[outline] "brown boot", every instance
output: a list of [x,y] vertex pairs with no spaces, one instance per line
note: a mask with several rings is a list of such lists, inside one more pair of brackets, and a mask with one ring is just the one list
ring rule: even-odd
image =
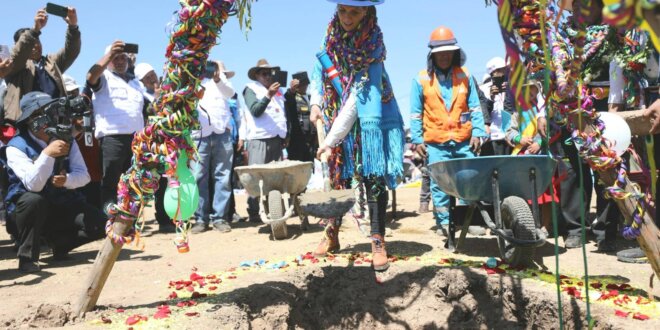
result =
[[337,253],[340,249],[340,244],[338,238],[338,233],[339,229],[332,221],[328,223],[325,229],[323,238],[319,244],[314,254],[315,257],[325,257],[329,253]]
[[389,268],[387,253],[385,246],[385,242],[383,236],[378,234],[375,234],[371,236],[372,242],[372,266],[374,270],[379,271],[383,271]]

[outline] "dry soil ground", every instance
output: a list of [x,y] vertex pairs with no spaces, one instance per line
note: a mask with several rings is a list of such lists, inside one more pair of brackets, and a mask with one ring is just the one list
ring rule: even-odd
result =
[[[558,328],[557,295],[553,285],[508,274],[488,275],[483,269],[457,266],[441,267],[434,260],[454,258],[484,262],[489,256],[498,256],[495,237],[469,237],[465,254],[450,254],[443,249],[443,241],[430,229],[434,226],[431,213],[417,215],[417,188],[398,189],[398,219],[388,225],[393,235],[387,238],[390,253],[412,256],[407,262],[396,262],[384,274],[374,274],[367,264],[322,261],[305,267],[292,267],[277,271],[240,271],[236,279],[224,281],[214,294],[198,300],[188,317],[173,313],[172,317],[155,322],[151,316],[174,289],[167,287],[170,281],[189,278],[191,273],[209,274],[230,269],[247,260],[292,261],[294,257],[314,249],[322,233],[314,218],[310,230],[301,232],[297,218],[289,220],[289,239],[273,241],[268,226],[245,223],[234,225],[231,233],[209,231],[191,237],[191,252],[179,254],[172,243],[173,235],[156,233],[157,225],[151,219],[147,224],[144,252],[133,246],[124,247],[98,302],[99,309],[82,319],[73,318],[67,313],[80,294],[101,242],[95,242],[74,250],[69,261],[55,262],[47,251],[42,253],[43,269],[39,274],[20,274],[4,228],[0,232],[0,327],[56,327],[90,328],[103,318],[113,322],[106,325],[125,328],[128,315],[139,314],[151,317],[149,322],[138,323],[143,327],[206,328],[399,328],[403,329],[466,328]],[[614,255],[597,253],[594,242],[587,244],[589,273],[595,281],[601,276],[617,276],[617,283],[627,283],[660,297],[659,289],[649,289],[650,266],[618,263]],[[612,306],[593,304],[592,311],[600,328],[660,328],[658,316],[644,322],[615,316]],[[342,253],[369,252],[369,243],[350,221],[345,221],[341,236]],[[580,249],[565,250],[560,238],[560,273],[580,277],[584,271]],[[585,305],[564,293],[564,314],[569,328],[584,328]],[[554,240],[549,239],[547,244],[537,251],[540,263],[554,273]],[[237,196],[239,213],[245,214],[245,196]],[[630,243],[618,240],[618,247],[629,247]],[[150,209],[146,219],[153,218]],[[118,307],[126,311],[118,314]]]

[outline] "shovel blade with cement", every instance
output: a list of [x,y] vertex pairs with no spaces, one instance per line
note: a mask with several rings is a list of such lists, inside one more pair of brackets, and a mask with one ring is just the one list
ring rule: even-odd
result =
[[[341,217],[349,211],[355,204],[355,198],[353,189],[345,190],[331,190],[332,188],[329,172],[328,163],[328,155],[324,152],[320,158],[322,165],[322,171],[324,182],[324,192],[309,192],[305,193],[298,198],[300,209],[303,214],[307,216],[311,216],[324,219]],[[317,134],[319,145],[323,145],[325,138],[325,129],[320,118],[316,122]]]
[[350,189],[346,190],[337,190],[326,192],[308,192],[299,196],[299,204],[301,211],[304,215],[325,219],[332,218],[338,218],[343,216],[354,206],[356,201],[355,199],[354,190]]

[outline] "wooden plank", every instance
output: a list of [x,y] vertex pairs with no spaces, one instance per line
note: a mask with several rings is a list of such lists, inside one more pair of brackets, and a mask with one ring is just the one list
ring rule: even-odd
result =
[[631,135],[644,136],[648,135],[651,128],[651,123],[649,119],[643,117],[644,110],[635,110],[633,111],[616,112],[616,114],[622,117],[628,124],[631,130]]
[[[116,244],[109,238],[106,239],[96,258],[89,276],[86,280],[83,293],[80,296],[73,309],[74,314],[81,318],[87,312],[94,309],[105,283],[108,278],[116,260],[122,248],[122,245]],[[131,228],[132,224],[121,222],[123,221],[116,221],[113,225],[113,230],[117,233],[125,233],[127,229]]]

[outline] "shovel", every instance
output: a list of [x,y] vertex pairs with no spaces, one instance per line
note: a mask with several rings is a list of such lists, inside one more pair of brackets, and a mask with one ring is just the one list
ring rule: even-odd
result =
[[[324,219],[341,217],[349,211],[355,204],[355,198],[353,190],[332,190],[331,180],[329,175],[328,158],[327,153],[322,153],[321,158],[324,192],[305,193],[299,196],[299,204],[303,214]],[[321,119],[317,119],[316,123],[319,145],[320,146],[325,142],[325,130]]]

